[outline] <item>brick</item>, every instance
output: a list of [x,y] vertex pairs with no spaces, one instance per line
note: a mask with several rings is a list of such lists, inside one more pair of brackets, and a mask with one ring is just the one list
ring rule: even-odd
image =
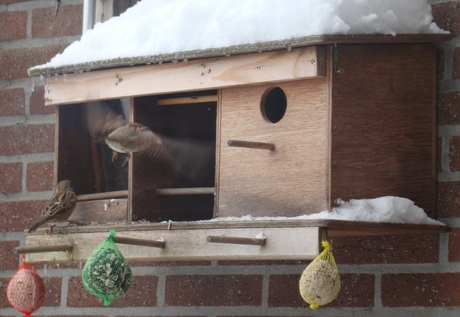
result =
[[[337,298],[326,306],[333,307],[373,307],[374,303],[374,292],[375,276],[367,274],[341,274],[341,282],[342,286]],[[309,304],[304,301],[301,296],[299,290],[299,281],[301,273],[297,274],[270,275],[268,306],[271,307],[309,307]]]
[[0,262],[0,271],[11,270],[17,270],[19,261],[18,256],[13,253],[14,248],[19,246],[19,241],[0,241],[0,258],[2,259]]
[[23,88],[16,88],[14,89],[0,89],[0,116],[12,116],[25,115],[25,93]]
[[0,175],[2,175],[2,181],[0,184],[0,190],[4,193],[17,193],[22,191],[22,175],[23,163],[20,162],[16,163],[0,163]]
[[375,276],[368,274],[341,274],[341,282],[342,286],[339,294],[337,298],[329,305],[335,307],[374,307],[375,283]]
[[398,263],[434,263],[438,262],[439,254],[439,234],[425,234],[421,235],[380,236],[337,237],[333,239],[333,253],[337,264],[378,264],[389,263],[393,264]]
[[453,172],[460,171],[460,137],[458,136],[452,136],[450,140],[449,149],[449,163],[450,171]]
[[437,104],[437,125],[449,125],[460,124],[460,91],[455,91],[453,92],[447,92],[438,94],[437,99],[438,99]]
[[67,47],[69,42],[41,47],[26,48],[10,49],[4,49],[0,50],[0,59],[3,63],[0,63],[0,78],[5,79],[30,78],[26,70],[32,67],[43,64],[51,60],[52,57],[63,51],[65,47]]
[[450,234],[449,233],[448,254],[448,258],[449,262],[460,262],[460,228],[452,228],[452,230]]
[[61,295],[62,281],[62,277],[42,277],[45,284],[46,296],[45,302],[43,306],[60,306],[61,304]]
[[[113,301],[110,305],[112,307],[137,307],[141,306],[152,307],[156,306],[157,300],[157,294],[158,276],[133,276],[131,287],[125,295]],[[68,296],[67,301],[67,306],[72,307],[104,307],[102,299],[92,295],[85,289],[82,282],[82,278],[79,276],[69,278]]]
[[[11,307],[5,295],[6,293],[7,286],[11,277],[10,278],[0,278],[0,294],[2,294],[2,296],[0,296],[0,307],[6,308],[7,307]],[[18,267],[19,266],[15,267],[18,268]]]
[[460,182],[437,182],[437,216],[440,218],[447,218],[460,217]]
[[27,23],[28,15],[27,11],[14,11],[10,12],[0,12],[0,30],[3,30],[0,33],[0,41],[6,41],[10,40],[26,38],[27,36]]
[[0,139],[0,155],[6,155],[6,156],[35,153],[45,153],[54,152],[54,142],[55,124],[40,124],[32,125],[26,124],[24,125],[6,126],[0,127],[0,135],[3,135]]
[[454,51],[453,56],[452,75],[452,79],[460,79],[460,47],[457,47]]
[[458,286],[460,283],[460,273],[432,273],[428,274],[387,274],[382,276],[382,304],[386,307],[427,307],[460,306],[460,296],[458,296]]
[[27,180],[26,187],[27,191],[46,191],[53,190],[54,162],[37,162],[35,163],[29,163],[27,166]]
[[28,201],[6,202],[0,202],[0,215],[8,215],[8,217],[1,217],[0,222],[0,231],[5,232],[21,232],[29,227],[38,220],[42,210],[47,205],[47,200],[39,201]]
[[45,106],[45,100],[44,96],[45,92],[44,86],[35,86],[30,98],[30,103],[29,110],[32,115],[37,114],[54,114],[55,112],[55,107],[53,106]]
[[81,276],[76,277],[70,277],[68,282],[68,286],[67,307],[103,307],[103,300],[91,294],[85,289],[83,285]]
[[57,14],[55,15],[55,7],[37,9],[33,10],[32,17],[32,36],[35,38],[51,38],[56,37],[80,35],[81,33],[83,5],[61,5]]
[[302,298],[299,291],[299,280],[302,272],[299,272],[299,274],[283,274],[271,275],[269,281],[269,288],[268,307],[308,307],[308,305]]
[[446,2],[433,4],[432,7],[433,21],[441,28],[454,34],[460,34],[460,2]]
[[196,275],[192,276],[188,275],[171,275],[166,277],[165,296],[165,306],[260,306],[262,301],[262,276],[258,275]]
[[112,302],[110,306],[117,307],[155,307],[157,304],[157,296],[158,276],[134,276],[130,288],[126,294],[122,297]]
[[447,92],[438,94],[437,109],[437,120],[438,125],[449,125],[460,124],[460,117],[458,114],[460,110],[460,92],[455,91],[451,92]]

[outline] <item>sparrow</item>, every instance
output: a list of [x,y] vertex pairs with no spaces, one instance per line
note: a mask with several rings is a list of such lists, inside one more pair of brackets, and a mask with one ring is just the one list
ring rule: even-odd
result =
[[88,129],[93,139],[97,140],[102,138],[107,145],[113,150],[112,161],[116,159],[118,153],[123,153],[127,155],[125,163],[130,159],[131,153],[141,151],[150,146],[161,146],[161,140],[152,130],[145,126],[138,123],[129,122],[110,108],[103,102],[94,102],[87,104]]
[[[125,122],[122,126],[118,127],[105,137],[105,143],[116,153],[124,153],[128,156],[126,162],[131,157],[130,153],[137,152],[147,149],[149,147],[154,147],[161,146],[162,142],[161,138],[146,126],[136,123]],[[112,159],[116,158],[116,154],[113,158]]]
[[112,160],[116,159],[117,153],[125,153],[127,156],[125,163],[130,159],[131,153],[136,152],[152,160],[165,162],[173,167],[177,175],[190,179],[202,178],[204,174],[208,173],[209,167],[215,165],[215,148],[213,143],[169,137],[153,131],[148,127],[138,123],[129,122],[113,110],[104,102],[87,103],[87,108],[88,128],[93,139],[97,140],[102,137],[104,141],[114,152]]
[[29,230],[29,233],[34,231],[43,224],[48,223],[50,227],[50,234],[52,234],[53,227],[58,223],[63,222],[68,220],[75,208],[77,200],[75,194],[72,190],[69,180],[64,180],[59,182],[56,188],[54,196],[51,198],[46,207],[42,212],[40,220],[33,225]]

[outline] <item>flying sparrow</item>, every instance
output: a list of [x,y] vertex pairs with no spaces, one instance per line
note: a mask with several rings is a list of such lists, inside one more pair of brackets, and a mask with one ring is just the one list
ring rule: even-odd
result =
[[141,124],[128,122],[120,115],[114,112],[108,105],[103,102],[94,102],[87,105],[88,128],[93,139],[97,140],[102,137],[107,145],[114,151],[112,158],[113,161],[117,156],[117,153],[125,153],[127,157],[125,164],[131,156],[130,153],[141,151],[150,146],[156,146],[161,145],[161,139],[151,130],[147,127]]
[[126,122],[125,124],[117,128],[105,137],[105,143],[116,153],[126,153],[128,160],[130,157],[130,152],[138,152],[144,150],[149,147],[161,146],[162,142],[160,137],[147,127],[137,123],[132,123]]
[[52,234],[53,227],[58,223],[66,221],[70,217],[72,213],[75,208],[77,202],[75,193],[72,190],[69,180],[63,180],[58,183],[55,193],[42,213],[40,220],[31,227],[28,232],[33,232],[44,223],[48,223],[50,227],[50,234]]
[[189,179],[195,179],[203,177],[202,175],[208,172],[210,166],[214,167],[215,163],[215,149],[214,144],[192,140],[179,139],[165,136],[153,131],[149,128],[141,124],[129,122],[119,115],[104,102],[87,103],[88,128],[94,140],[103,138],[105,142],[114,152],[112,159],[116,158],[117,153],[124,153],[128,156],[125,164],[131,156],[130,153],[135,152],[139,152],[139,154],[154,160],[162,161],[172,166],[178,174]]

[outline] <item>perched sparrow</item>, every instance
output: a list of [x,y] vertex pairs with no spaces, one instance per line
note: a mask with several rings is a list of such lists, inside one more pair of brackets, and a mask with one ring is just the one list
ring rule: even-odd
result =
[[54,224],[66,221],[70,216],[75,208],[76,204],[76,197],[75,193],[71,189],[69,180],[63,180],[58,183],[54,196],[52,197],[47,206],[42,212],[41,219],[30,228],[28,232],[33,232],[44,223],[48,223],[50,226],[50,234],[52,234],[52,230],[55,225],[51,225],[52,222]]

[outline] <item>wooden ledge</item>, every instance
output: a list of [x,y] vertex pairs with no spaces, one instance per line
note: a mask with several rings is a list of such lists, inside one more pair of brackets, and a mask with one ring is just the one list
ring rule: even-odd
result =
[[[225,220],[219,221],[215,220],[205,221],[181,222],[177,221],[154,223],[116,223],[105,225],[72,226],[60,228],[55,226],[53,233],[61,234],[84,233],[109,232],[112,229],[118,231],[161,231],[166,230],[170,231],[185,230],[215,229],[256,228],[284,228],[307,227],[317,227],[327,229],[329,236],[351,236],[382,235],[416,234],[439,233],[446,233],[452,231],[448,225],[405,224],[393,223],[383,223],[359,221],[340,220],[330,219],[293,219],[253,220],[239,220],[231,221]],[[41,235],[46,234],[46,229],[40,229],[31,233],[25,232],[26,236]]]
[[391,223],[381,223],[356,221],[334,220],[321,220],[328,232],[328,237],[353,236],[364,236],[387,235],[418,234],[445,233],[451,231],[450,227],[446,225],[405,224]]
[[[451,227],[442,225],[425,225],[361,222],[324,219],[315,220],[295,219],[275,220],[214,221],[145,223],[83,226],[55,229],[53,235],[45,234],[46,230],[42,229],[26,235],[26,247],[39,247],[66,244],[73,245],[73,250],[69,252],[32,253],[27,255],[27,261],[33,263],[54,262],[85,261],[94,249],[108,236],[108,232],[113,229],[117,231],[117,236],[132,239],[143,239],[159,241],[164,241],[164,248],[150,248],[139,246],[118,246],[128,260],[170,261],[195,260],[311,260],[319,253],[321,241],[326,233],[328,237],[353,236],[363,236],[413,234],[433,234],[449,232]],[[246,243],[232,243],[232,241],[245,241],[260,240],[261,234],[264,238],[264,245],[250,245]],[[209,243],[209,236],[226,238],[227,243]]]

